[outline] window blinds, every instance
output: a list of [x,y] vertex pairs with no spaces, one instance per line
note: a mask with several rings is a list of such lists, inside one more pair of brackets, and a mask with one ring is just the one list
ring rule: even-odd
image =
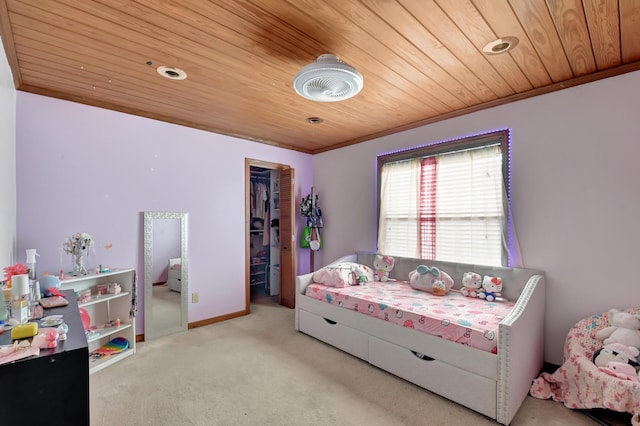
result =
[[421,158],[384,164],[381,173],[381,191],[378,240],[379,251],[386,254],[416,258],[420,257],[420,247],[418,243],[418,206],[420,194],[420,180]]
[[382,164],[381,176],[380,211],[378,248],[380,252],[392,255],[491,265],[502,265],[504,223],[502,161],[501,149],[499,144],[442,154],[426,158],[419,158]]
[[441,260],[490,265],[502,265],[503,204],[502,197],[502,158],[499,146],[493,146],[437,156],[438,172],[436,195],[436,259]]

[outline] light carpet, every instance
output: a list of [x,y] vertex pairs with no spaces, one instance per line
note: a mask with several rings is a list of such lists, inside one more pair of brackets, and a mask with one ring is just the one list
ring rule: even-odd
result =
[[[251,304],[252,314],[138,344],[135,355],[90,376],[91,424],[95,426],[110,425],[321,425],[496,425],[490,419],[403,380],[317,340],[294,330],[294,311],[280,306],[266,298]],[[579,412],[567,409],[560,403],[527,397],[511,425],[593,425],[598,424]]]

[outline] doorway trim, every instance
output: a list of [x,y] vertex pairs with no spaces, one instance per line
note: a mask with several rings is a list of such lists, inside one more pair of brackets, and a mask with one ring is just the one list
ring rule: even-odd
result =
[[[251,167],[257,167],[274,170],[287,170],[292,169],[290,165],[283,164],[248,158],[245,158],[245,312],[250,314],[250,295],[251,291],[250,284],[250,267],[251,263],[250,248],[250,224],[251,218],[250,191],[251,180],[250,182]],[[292,268],[295,268],[295,260],[296,256],[295,249],[295,245],[292,245],[294,250],[293,257]],[[293,271],[287,271],[281,270],[281,276],[285,274],[293,274]],[[295,212],[290,213],[295,217]]]

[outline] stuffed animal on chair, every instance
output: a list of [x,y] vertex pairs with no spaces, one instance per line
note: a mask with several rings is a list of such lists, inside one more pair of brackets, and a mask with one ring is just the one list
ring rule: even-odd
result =
[[635,368],[640,368],[640,364],[638,364],[638,356],[640,356],[640,350],[634,347],[627,346],[621,343],[611,343],[605,345],[594,353],[592,360],[597,367],[606,367],[611,362],[615,362],[628,364]]
[[610,325],[598,331],[595,335],[596,339],[602,340],[604,345],[612,343],[621,343],[625,345],[640,349],[640,315],[635,315],[615,309],[610,309],[608,312]]
[[625,380],[629,380],[637,382],[640,382],[637,371],[630,365],[625,363],[612,361],[608,363],[606,367],[599,367],[599,370],[615,377]]
[[445,272],[440,270],[436,267],[429,267],[425,265],[419,265],[417,268],[409,273],[409,285],[416,290],[426,291],[438,296],[442,296],[449,292],[454,283],[452,278]]

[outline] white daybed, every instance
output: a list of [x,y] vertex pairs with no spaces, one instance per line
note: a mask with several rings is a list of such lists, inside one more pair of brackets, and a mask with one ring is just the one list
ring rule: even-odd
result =
[[[533,381],[542,369],[544,350],[545,281],[543,272],[528,269],[492,267],[397,257],[389,278],[406,281],[410,271],[423,264],[447,272],[455,281],[454,289],[460,289],[463,274],[470,271],[502,278],[504,285],[502,296],[516,303],[498,326],[497,354],[478,349],[398,325],[306,296],[306,287],[312,283],[313,273],[296,277],[295,329],[343,350],[393,374],[505,424],[510,423],[527,395]],[[332,263],[353,262],[371,266],[376,253],[359,253],[341,258]]]
[[170,290],[178,292],[181,292],[182,286],[181,279],[182,275],[181,264],[181,257],[169,259],[168,264],[168,273],[167,284]]

